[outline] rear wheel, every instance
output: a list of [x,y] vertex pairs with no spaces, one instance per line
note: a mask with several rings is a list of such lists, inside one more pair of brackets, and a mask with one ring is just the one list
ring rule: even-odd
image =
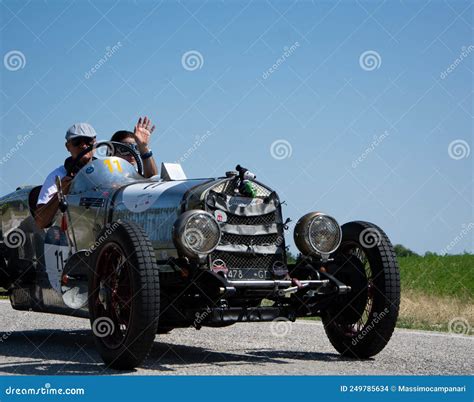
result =
[[130,369],[136,367],[145,359],[151,348],[158,328],[160,301],[159,273],[153,248],[145,232],[138,225],[127,222],[116,222],[109,226],[98,239],[106,239],[94,252],[93,264],[94,270],[89,279],[89,313],[96,346],[106,365],[116,369]]
[[366,358],[376,355],[386,346],[394,330],[398,316],[400,299],[400,282],[399,269],[394,250],[390,241],[384,232],[376,225],[366,222],[359,221],[348,223],[342,226],[343,235],[341,244],[336,254],[334,263],[328,267],[328,271],[345,284],[351,286],[351,290],[348,294],[339,296],[322,317],[326,333],[333,346],[343,355],[361,358]]

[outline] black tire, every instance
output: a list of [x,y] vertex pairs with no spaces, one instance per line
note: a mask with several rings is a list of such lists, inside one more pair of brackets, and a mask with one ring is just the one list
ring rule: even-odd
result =
[[158,327],[157,333],[160,334],[167,334],[171,332],[174,328],[170,327]]
[[0,253],[0,288],[2,288],[7,289],[9,286],[11,282],[11,277],[9,273],[7,263],[5,258]]
[[139,366],[149,353],[157,333],[160,308],[160,295],[159,272],[153,248],[144,230],[136,224],[128,222],[116,222],[109,225],[98,237],[98,248],[93,252],[92,259],[93,272],[89,275],[89,313],[96,346],[102,358],[107,366],[116,369],[127,370]]
[[367,222],[358,221],[346,223],[342,227],[342,243],[334,256],[335,262],[329,269],[332,274],[344,283],[352,287],[352,291],[346,295],[339,296],[327,311],[321,316],[327,336],[335,349],[343,355],[358,358],[368,358],[377,354],[384,348],[390,339],[394,330],[398,316],[400,300],[400,277],[398,265],[393,247],[387,235],[377,226]]

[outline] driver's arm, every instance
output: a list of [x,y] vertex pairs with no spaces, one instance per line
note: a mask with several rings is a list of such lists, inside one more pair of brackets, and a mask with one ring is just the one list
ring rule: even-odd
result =
[[[58,210],[59,206],[59,200],[57,191],[46,204],[38,204],[35,213],[35,221],[37,225],[40,229],[43,229],[50,225],[54,218]],[[68,193],[72,178],[67,176],[61,180],[62,184],[63,193],[66,194]]]
[[41,229],[46,228],[52,221],[58,210],[59,206],[59,201],[57,193],[56,193],[47,204],[38,204],[35,213],[35,221],[37,226]]
[[[149,178],[153,176],[158,174],[158,169],[155,161],[153,157],[154,156],[150,156],[145,159],[142,158],[143,167],[144,175],[145,178]],[[149,150],[148,146],[141,148],[139,151],[141,155],[146,154],[150,151]]]

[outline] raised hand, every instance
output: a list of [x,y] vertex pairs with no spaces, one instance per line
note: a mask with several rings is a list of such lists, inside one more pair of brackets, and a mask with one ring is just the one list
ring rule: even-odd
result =
[[138,147],[140,153],[148,152],[148,146],[150,139],[151,135],[155,128],[155,124],[154,126],[149,118],[145,116],[143,119],[140,117],[134,129],[134,137]]

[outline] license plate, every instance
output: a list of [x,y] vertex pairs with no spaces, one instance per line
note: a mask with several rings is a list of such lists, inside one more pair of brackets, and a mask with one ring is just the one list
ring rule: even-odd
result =
[[265,269],[249,268],[240,268],[238,269],[229,269],[227,273],[227,278],[230,280],[261,280],[272,279],[272,275],[269,271]]

